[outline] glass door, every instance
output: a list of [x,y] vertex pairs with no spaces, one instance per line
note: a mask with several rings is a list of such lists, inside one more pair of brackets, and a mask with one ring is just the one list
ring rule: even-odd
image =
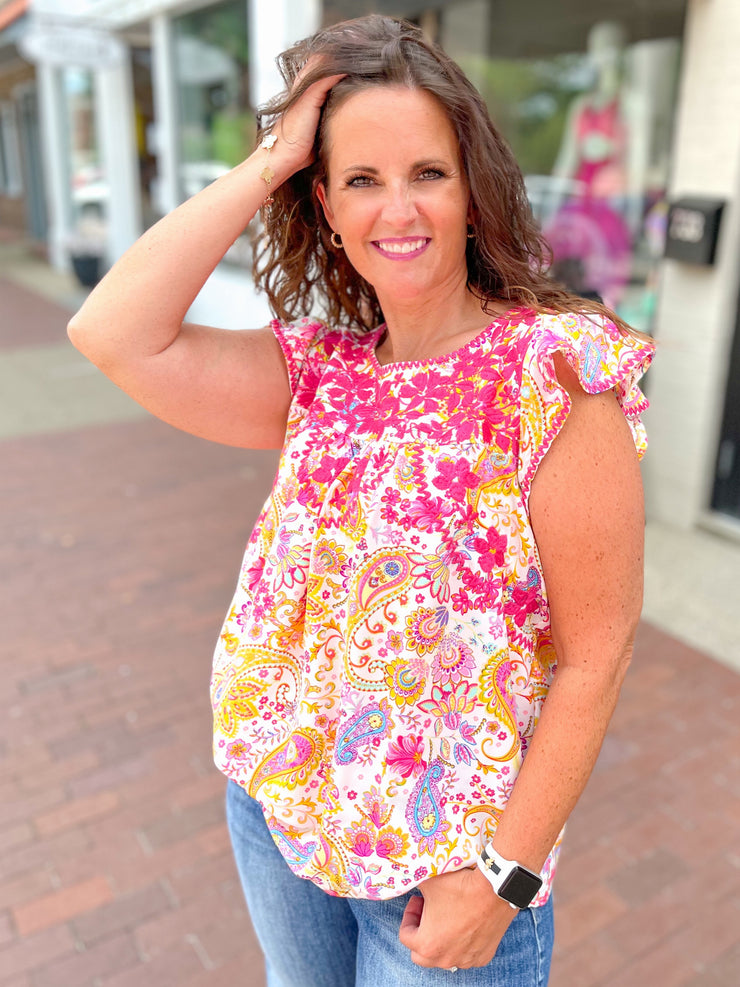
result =
[[722,426],[720,434],[712,504],[713,510],[740,519],[740,298],[738,298],[735,333],[731,355]]

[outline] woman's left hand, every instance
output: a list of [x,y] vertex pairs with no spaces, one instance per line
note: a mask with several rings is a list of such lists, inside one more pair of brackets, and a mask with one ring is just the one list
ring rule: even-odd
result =
[[490,963],[516,911],[496,895],[489,883],[476,867],[432,877],[419,886],[423,897],[415,896],[411,898],[404,913],[399,934],[400,942],[410,950],[412,961],[423,967],[458,968],[481,967]]

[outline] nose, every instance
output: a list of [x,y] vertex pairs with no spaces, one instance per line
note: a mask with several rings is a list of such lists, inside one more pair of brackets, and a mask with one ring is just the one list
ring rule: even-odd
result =
[[390,226],[397,229],[407,229],[414,221],[417,215],[417,210],[412,191],[408,184],[390,186],[387,190],[382,212],[382,219]]

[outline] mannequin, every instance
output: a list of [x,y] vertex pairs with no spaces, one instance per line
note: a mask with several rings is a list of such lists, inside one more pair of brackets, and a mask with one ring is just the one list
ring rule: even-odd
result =
[[609,305],[618,303],[629,276],[632,243],[641,228],[643,196],[648,154],[648,134],[639,96],[624,85],[624,56],[627,38],[623,26],[613,22],[598,22],[589,32],[587,47],[588,57],[594,72],[594,84],[590,90],[574,100],[569,112],[560,149],[553,170],[555,194],[550,201],[550,219],[544,228],[555,255],[554,274],[580,265],[583,283],[572,288],[602,295]]

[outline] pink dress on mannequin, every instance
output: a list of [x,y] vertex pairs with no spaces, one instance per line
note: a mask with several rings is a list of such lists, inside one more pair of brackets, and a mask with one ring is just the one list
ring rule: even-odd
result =
[[[611,307],[617,304],[629,279],[631,256],[631,240],[625,221],[608,200],[624,194],[626,189],[624,158],[626,153],[627,133],[621,114],[618,101],[615,99],[601,107],[585,102],[574,121],[579,160],[574,177],[583,191],[560,208],[544,231],[553,251],[554,264],[558,266],[577,265],[582,274],[584,288],[598,293]],[[598,146],[588,149],[589,142]],[[592,153],[601,149],[602,154]]]

